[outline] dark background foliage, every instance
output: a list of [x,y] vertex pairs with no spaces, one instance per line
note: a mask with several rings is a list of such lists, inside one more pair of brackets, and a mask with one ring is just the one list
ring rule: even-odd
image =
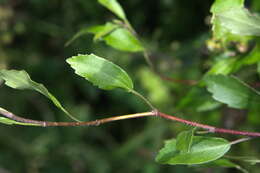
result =
[[[200,104],[211,97],[205,89],[163,81],[153,74],[146,64],[141,54],[132,54],[114,50],[102,43],[93,43],[91,36],[83,36],[68,47],[64,47],[65,42],[71,38],[77,31],[84,27],[104,23],[115,16],[94,1],[80,0],[54,0],[50,1],[28,0],[0,0],[0,68],[24,69],[31,75],[32,79],[43,84],[78,118],[85,121],[117,115],[146,111],[149,109],[137,98],[120,90],[110,91],[102,91],[74,74],[72,69],[66,64],[65,59],[77,54],[94,53],[108,58],[126,70],[134,80],[135,88],[146,96],[162,111],[184,118],[222,127],[260,131],[260,121],[255,114],[247,118],[247,112],[228,108],[224,106],[216,110],[201,111]],[[115,122],[97,127],[41,128],[0,125],[0,173],[23,172],[35,173],[40,172],[73,172],[77,173],[86,172],[150,172],[235,172],[235,169],[217,169],[194,167],[160,165],[153,160],[164,140],[174,137],[179,132],[189,127],[157,118],[143,119]],[[129,0],[120,1],[130,21],[136,29],[151,54],[152,60],[161,72],[178,79],[186,79],[199,80],[208,69],[212,57],[206,48],[205,41],[211,37],[209,21],[210,14],[209,10],[213,1],[197,0],[153,0],[149,1]],[[56,121],[70,121],[67,117],[50,103],[47,99],[32,91],[16,91],[1,84],[0,89],[0,106],[24,117],[41,120]],[[233,147],[231,154],[258,156],[260,150],[256,140]],[[248,2],[248,6],[255,10],[260,10],[260,3],[256,0]],[[250,170],[257,172],[257,166],[251,166]],[[235,139],[234,136],[223,136],[230,140]]]

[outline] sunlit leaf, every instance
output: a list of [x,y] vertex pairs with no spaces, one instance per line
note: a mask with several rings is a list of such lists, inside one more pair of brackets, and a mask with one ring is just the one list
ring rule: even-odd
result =
[[143,51],[144,49],[141,43],[131,32],[124,28],[119,28],[117,29],[106,36],[104,37],[103,38],[107,44],[116,49],[123,51],[136,52]]
[[230,1],[226,0],[215,0],[215,1],[211,7],[210,12],[214,14],[220,13],[224,11],[228,11],[229,9],[236,8],[242,8],[244,5],[244,0],[234,0]]
[[107,60],[103,58],[97,56],[93,54],[89,54],[91,55],[80,55],[71,57],[66,60],[71,66],[75,71],[75,73],[91,82],[95,85],[102,89],[109,90],[116,88],[122,88],[128,91],[132,90],[133,88],[133,84],[131,79],[125,71],[118,66]]
[[176,140],[174,139],[167,141],[166,141],[165,145],[159,152],[159,153],[156,158],[156,161],[163,164],[169,164],[174,165],[179,164],[190,165],[206,163],[212,161],[213,161],[223,156],[230,148],[230,143],[224,139],[223,138],[207,137],[194,136],[193,139],[190,150],[189,152],[180,152],[176,147]]
[[249,39],[248,37],[243,36],[236,34],[235,34],[226,27],[225,26],[221,21],[219,18],[223,12],[224,13],[230,10],[239,10],[243,9],[244,4],[244,0],[234,0],[230,1],[224,0],[216,0],[213,4],[211,8],[212,17],[211,24],[212,22],[213,37],[214,39],[219,40],[225,45],[233,41],[242,42],[246,43]]
[[238,79],[234,77],[232,77],[221,75],[214,75],[210,76],[207,76],[205,79],[207,86],[208,91],[212,93],[214,99],[223,103],[227,104],[231,107],[236,108],[246,108],[251,104],[255,103],[259,103],[260,99],[260,97],[259,92],[258,92],[244,83]]
[[231,33],[240,35],[251,36],[259,36],[260,34],[260,16],[251,14],[250,13],[247,9],[243,8],[240,9],[236,8],[232,8],[234,9],[230,9],[217,14],[216,16],[219,20],[221,25],[229,30]]
[[5,81],[5,85],[6,85],[12,88],[22,90],[27,89],[36,91],[42,94],[51,100],[55,106],[56,106],[69,116],[71,118],[75,120],[78,120],[72,116],[61,104],[47,89],[44,85],[41,84],[31,80],[31,79],[27,72],[23,70],[22,71],[14,70],[7,70],[3,69],[1,70],[0,71],[0,79],[2,79]]
[[126,20],[126,16],[121,6],[117,1],[118,0],[98,0],[99,3],[110,10],[112,12],[118,16],[120,18],[124,20]]
[[246,43],[249,39],[249,37],[244,37],[247,36],[259,36],[260,34],[260,17],[259,15],[250,13],[245,7],[244,9],[244,0],[234,0],[230,1],[224,0],[216,0],[212,6],[211,8],[211,12],[213,15],[211,20],[213,33],[214,38],[220,40],[224,43],[226,43],[232,41],[234,42],[237,41]]

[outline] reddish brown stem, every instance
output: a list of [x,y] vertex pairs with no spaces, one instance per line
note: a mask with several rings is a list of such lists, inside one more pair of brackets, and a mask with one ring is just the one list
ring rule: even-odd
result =
[[122,120],[127,119],[138,118],[152,116],[157,116],[165,119],[179,122],[185,124],[200,128],[205,129],[212,133],[222,133],[235,135],[239,135],[256,137],[260,137],[260,133],[256,132],[239,131],[235,130],[226,129],[220,128],[216,128],[216,127],[198,123],[182,119],[177,117],[162,113],[156,110],[149,112],[139,113],[126,115],[118,116],[107,118],[91,121],[85,122],[58,122],[40,121],[23,118],[16,115],[12,113],[1,108],[0,109],[0,114],[9,119],[16,121],[16,122],[25,123],[31,124],[43,127],[60,126],[95,126],[106,123],[114,121]]
[[207,125],[194,122],[182,119],[169,115],[159,112],[157,112],[158,116],[166,119],[176,121],[185,124],[190,125],[195,127],[199,127],[203,129],[209,130],[209,132],[216,133],[222,133],[236,135],[251,136],[256,137],[260,137],[260,133],[256,132],[254,132],[240,131],[227,129],[219,128],[212,126]]

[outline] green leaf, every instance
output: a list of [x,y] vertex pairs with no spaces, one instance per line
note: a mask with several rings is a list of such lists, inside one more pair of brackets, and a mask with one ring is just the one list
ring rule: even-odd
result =
[[0,70],[0,79],[2,79],[5,81],[5,85],[15,89],[23,90],[25,89],[34,90],[42,94],[51,100],[55,106],[62,110],[65,114],[66,113],[71,119],[79,121],[71,115],[61,104],[45,87],[45,86],[39,83],[32,81],[30,77],[26,71],[22,70],[23,71],[13,70],[7,70],[4,69]]
[[255,14],[251,14],[247,9],[243,7],[244,5],[244,0],[234,0],[230,1],[224,0],[217,0],[212,6],[211,11],[213,14],[212,22],[213,24],[213,29],[214,35],[217,35],[217,37],[223,36],[228,34],[229,33],[242,36],[259,36],[260,34],[260,16],[259,16]]
[[212,21],[211,19],[213,34],[213,38],[217,40],[220,40],[224,47],[228,45],[231,42],[240,42],[247,43],[247,42],[250,38],[232,33],[220,20],[218,15],[220,15],[225,12],[234,9],[232,10],[238,9],[238,10],[242,9],[244,4],[244,0],[234,0],[230,1],[224,0],[215,0],[215,1],[210,10],[212,14]]
[[176,147],[176,140],[174,139],[167,141],[166,141],[165,145],[159,152],[159,153],[156,158],[156,161],[163,164],[169,164],[173,165],[180,164],[190,165],[206,163],[212,161],[213,161],[223,156],[230,148],[230,143],[226,140],[222,138],[194,136],[190,150],[190,152],[180,152]]
[[116,49],[123,51],[136,52],[143,51],[144,49],[141,43],[131,32],[124,28],[119,28],[104,37],[103,38],[108,45]]
[[193,130],[184,131],[180,133],[177,137],[176,142],[176,149],[180,151],[181,152],[186,153],[190,152],[191,147],[193,139],[194,129],[196,128],[191,129]]
[[89,54],[91,55],[80,55],[71,57],[66,60],[75,71],[75,73],[82,77],[91,82],[95,85],[102,89],[109,90],[116,88],[122,88],[128,91],[134,90],[133,89],[133,84],[131,79],[125,71],[118,66],[107,60],[103,58],[97,56],[93,54]]
[[120,4],[115,0],[98,0],[99,3],[110,10],[112,12],[120,18],[124,20],[128,20],[126,18],[126,16]]
[[121,27],[121,26],[108,22],[103,26],[102,30],[100,26],[99,30],[97,30],[94,32],[92,33],[95,33],[94,40],[95,41],[99,40],[100,39],[101,39],[107,35],[108,35],[115,30],[120,27]]
[[212,93],[215,100],[219,101],[228,105],[233,108],[247,108],[250,104],[255,103],[259,103],[260,99],[259,92],[258,92],[252,88],[251,88],[243,82],[236,78],[222,75],[213,75],[211,76],[207,76],[205,79],[208,91]]
[[226,75],[232,72],[235,66],[236,62],[236,58],[229,58],[231,57],[220,60],[214,64],[211,68],[207,73],[207,75],[221,74]]
[[214,14],[212,15],[219,13],[224,12],[222,11],[227,11],[232,8],[242,8],[244,5],[244,0],[234,0],[230,1],[224,0],[215,0],[215,1],[211,7],[210,12]]
[[75,34],[72,39],[71,39],[65,44],[67,45],[71,44],[73,41],[83,35],[90,33],[94,34],[94,41],[100,41],[104,40],[106,44],[116,49],[123,51],[136,52],[143,51],[144,49],[140,41],[129,31],[121,26],[120,25],[109,22],[108,22],[104,25],[99,25],[84,29]]
[[245,36],[259,36],[260,34],[260,16],[259,16],[255,14],[250,14],[248,10],[244,8],[239,9],[237,8],[232,8],[234,9],[230,9],[217,14],[216,16],[222,26],[223,27],[227,28],[231,33],[240,35]]

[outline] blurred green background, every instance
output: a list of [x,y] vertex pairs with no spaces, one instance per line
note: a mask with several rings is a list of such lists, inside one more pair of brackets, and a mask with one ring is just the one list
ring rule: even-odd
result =
[[[144,103],[134,96],[124,92],[119,89],[114,91],[102,91],[74,73],[65,60],[73,55],[91,53],[107,58],[125,69],[134,80],[136,90],[145,95],[163,112],[191,120],[227,128],[260,131],[259,108],[254,108],[250,112],[232,109],[216,104],[209,109],[206,105],[212,102],[210,95],[204,88],[163,81],[150,70],[140,53],[135,54],[117,51],[100,42],[94,44],[90,35],[83,36],[67,47],[63,46],[76,32],[85,27],[104,23],[108,20],[114,18],[113,14],[101,6],[94,0],[53,0],[49,1],[29,0],[0,0],[0,68],[26,70],[34,80],[45,85],[65,106],[74,115],[81,120],[87,121],[112,116],[146,111],[150,110]],[[12,126],[0,125],[0,173],[24,172],[33,173],[43,172],[50,173],[60,172],[65,173],[73,172],[77,173],[90,172],[100,173],[107,172],[143,172],[147,173],[160,172],[238,172],[234,169],[221,169],[180,166],[160,165],[154,161],[155,155],[162,146],[164,140],[174,137],[181,131],[190,127],[157,118],[145,118],[136,120],[130,120],[115,122],[96,127],[85,127],[47,128]],[[152,59],[159,71],[168,76],[178,79],[200,80],[205,72],[209,69],[212,57],[206,48],[205,42],[211,37],[209,21],[210,17],[209,9],[213,1],[197,0],[152,0],[148,1],[132,0],[119,1],[126,12],[129,20],[137,31],[150,52]],[[65,114],[50,103],[51,102],[34,91],[19,91],[0,85],[0,106],[18,115],[33,119],[51,121],[69,121]],[[259,140],[254,140],[233,147],[229,154],[258,156],[260,152]],[[248,7],[260,12],[260,4],[258,0],[248,2]],[[258,172],[259,166],[244,165],[252,172]],[[235,140],[235,136],[223,136],[230,140]]]

